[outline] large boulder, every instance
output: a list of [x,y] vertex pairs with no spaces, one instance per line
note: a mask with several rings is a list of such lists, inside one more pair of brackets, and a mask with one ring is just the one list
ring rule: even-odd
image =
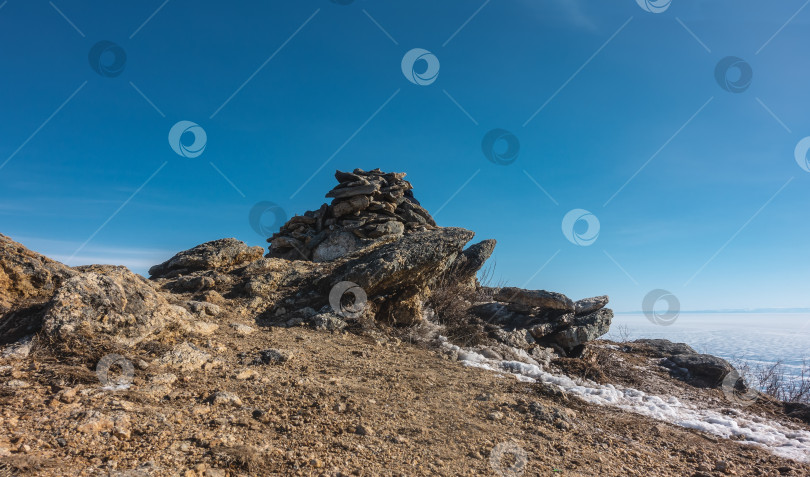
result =
[[41,303],[51,298],[61,284],[68,278],[77,274],[74,270],[62,264],[30,250],[0,233],[0,316],[13,308],[32,303]]
[[192,318],[184,308],[169,304],[146,279],[129,271],[126,267],[96,266],[67,280],[54,296],[46,309],[42,329],[46,337],[55,343],[70,348],[72,342],[78,342],[90,347],[103,346],[133,346],[149,338],[168,326],[174,324],[187,324]]
[[30,250],[0,233],[0,345],[14,342],[25,336],[36,332],[41,325],[42,309],[47,301],[53,296],[64,281],[77,274],[75,270]]
[[718,357],[706,354],[676,354],[666,359],[670,362],[664,364],[687,371],[686,380],[695,385],[701,387],[720,387],[725,376],[735,369],[725,360]]
[[321,281],[321,289],[327,296],[330,288],[341,282],[352,282],[361,287],[371,301],[379,304],[378,319],[394,323],[411,324],[421,320],[421,303],[429,296],[431,286],[448,272],[450,266],[462,252],[464,245],[475,235],[471,231],[459,228],[438,228],[432,230],[412,233],[394,242],[382,245],[341,265],[329,276]]
[[201,244],[191,249],[180,252],[168,260],[149,269],[149,273],[152,278],[169,278],[198,271],[220,269],[227,270],[244,266],[262,257],[263,251],[262,247],[250,247],[243,242],[233,238],[225,238]]
[[723,359],[712,355],[698,353],[691,347],[684,343],[675,343],[665,339],[639,339],[634,341],[634,344],[641,345],[642,350],[655,357],[660,358],[660,364],[670,370],[673,376],[698,387],[708,387],[715,388],[721,386],[723,380],[728,373],[734,370],[733,366]]

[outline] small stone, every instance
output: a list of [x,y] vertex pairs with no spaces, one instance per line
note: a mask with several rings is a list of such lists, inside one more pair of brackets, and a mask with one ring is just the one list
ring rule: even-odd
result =
[[238,323],[232,323],[230,326],[239,334],[245,336],[252,334],[255,330],[255,329],[247,325]]
[[215,304],[207,302],[195,301],[188,301],[189,308],[195,313],[206,316],[215,316],[219,315],[222,311],[221,307]]
[[199,369],[207,362],[211,359],[211,356],[200,349],[196,346],[187,342],[183,342],[162,356],[158,362],[162,365],[172,367],[184,371],[194,371]]
[[170,385],[177,381],[177,375],[170,373],[162,373],[164,374],[159,374],[151,377],[149,381],[153,384],[163,384]]
[[89,411],[84,414],[84,420],[75,428],[80,432],[86,434],[95,434],[106,431],[111,431],[114,425],[111,419],[105,415],[96,411]]
[[203,293],[201,297],[203,301],[210,303],[217,304],[221,304],[225,302],[225,298],[215,290],[208,290]]
[[255,379],[260,374],[254,369],[246,369],[235,375],[236,379],[241,380]]
[[293,327],[302,325],[304,321],[301,317],[294,317],[290,319],[285,323],[287,327]]
[[491,420],[498,421],[502,420],[504,418],[504,414],[502,412],[498,411],[493,411],[488,414],[488,418]]
[[292,356],[287,352],[275,349],[267,349],[260,352],[258,357],[254,359],[254,364],[282,364],[288,361]]
[[240,398],[234,393],[226,391],[217,391],[207,398],[207,401],[214,405],[224,405],[241,406],[242,402]]
[[359,424],[361,425],[356,426],[355,433],[362,436],[372,436],[374,435],[374,431],[367,425]]

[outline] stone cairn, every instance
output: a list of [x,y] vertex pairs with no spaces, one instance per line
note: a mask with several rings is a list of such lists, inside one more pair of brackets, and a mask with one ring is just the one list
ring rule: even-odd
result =
[[436,228],[436,222],[414,197],[411,184],[404,179],[405,173],[387,173],[377,169],[366,172],[361,169],[356,169],[352,172],[336,171],[335,176],[339,184],[325,195],[333,199],[331,204],[323,204],[318,210],[305,212],[302,216],[294,216],[266,241],[270,242],[268,257],[293,260],[330,261],[379,241],[387,241],[414,232]]

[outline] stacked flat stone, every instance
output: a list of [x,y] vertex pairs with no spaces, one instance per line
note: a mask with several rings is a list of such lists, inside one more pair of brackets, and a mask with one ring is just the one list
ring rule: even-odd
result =
[[267,256],[295,260],[330,261],[376,242],[403,236],[404,234],[436,228],[435,221],[413,196],[412,185],[404,179],[405,173],[387,173],[377,169],[366,171],[357,168],[352,172],[336,171],[335,176],[339,184],[325,195],[333,199],[331,204],[323,204],[318,210],[306,212],[302,215],[293,217],[281,227],[279,231],[266,240],[271,244]]

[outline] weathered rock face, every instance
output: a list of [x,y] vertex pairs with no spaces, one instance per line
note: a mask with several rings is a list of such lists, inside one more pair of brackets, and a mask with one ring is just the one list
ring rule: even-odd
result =
[[503,287],[495,295],[496,300],[508,303],[510,305],[510,309],[529,312],[536,314],[540,312],[552,312],[569,313],[574,312],[574,302],[563,294],[541,290],[526,290],[514,287]]
[[73,340],[79,340],[90,346],[104,345],[131,346],[143,341],[170,324],[187,324],[192,318],[184,308],[172,305],[143,278],[134,274],[124,267],[105,266],[101,267],[95,266],[92,270],[77,275],[67,280],[52,299],[45,313],[42,330],[47,337],[58,343],[69,343]]
[[75,275],[75,271],[60,263],[29,250],[20,244],[13,241],[7,236],[0,234],[0,316],[14,307],[31,302],[35,303],[46,301],[54,294],[61,283],[68,278]]
[[583,299],[576,301],[574,305],[575,307],[575,314],[578,316],[589,314],[603,308],[608,304],[609,300],[608,296],[601,296]]
[[335,176],[339,184],[325,196],[333,199],[330,205],[324,204],[316,211],[308,211],[301,216],[294,216],[276,233],[267,240],[270,244],[268,256],[293,260],[312,260],[317,262],[332,261],[359,249],[381,241],[395,239],[410,233],[436,228],[435,221],[413,196],[411,183],[404,180],[405,173],[386,173],[377,169],[367,172],[356,168],[353,172],[336,171]]
[[350,260],[336,269],[322,284],[323,289],[330,288],[340,282],[347,281],[355,283],[363,289],[371,301],[375,301],[377,297],[384,298],[381,302],[378,318],[388,322],[407,324],[412,324],[422,319],[422,303],[427,296],[431,285],[451,270],[451,266],[462,253],[463,247],[474,236],[473,232],[459,228],[439,228],[432,230],[412,233],[395,242],[382,245],[366,254]]
[[613,316],[612,310],[603,308],[587,315],[579,316],[574,317],[570,325],[561,331],[547,335],[544,339],[553,341],[567,351],[573,350],[589,341],[595,340],[608,332]]
[[475,284],[475,278],[477,273],[493,253],[496,243],[495,239],[489,239],[470,246],[461,253],[450,265],[450,275],[460,283],[472,286]]
[[496,323],[507,329],[525,329],[538,343],[558,346],[567,353],[571,353],[587,342],[594,340],[607,333],[614,313],[610,310],[603,308],[608,302],[608,296],[585,299],[576,303],[589,305],[579,309],[589,311],[581,314],[576,314],[576,304],[563,294],[541,290],[527,290],[511,287],[505,287],[497,291],[494,295],[495,302],[478,304],[470,310],[487,323]]
[[263,251],[262,247],[249,247],[244,242],[231,238],[227,238],[204,243],[193,248],[179,253],[165,262],[150,268],[149,273],[153,278],[168,278],[203,270],[230,269],[243,266],[262,257]]
[[10,343],[37,331],[41,322],[41,309],[65,280],[77,274],[74,270],[58,262],[36,253],[0,234],[0,344]]

